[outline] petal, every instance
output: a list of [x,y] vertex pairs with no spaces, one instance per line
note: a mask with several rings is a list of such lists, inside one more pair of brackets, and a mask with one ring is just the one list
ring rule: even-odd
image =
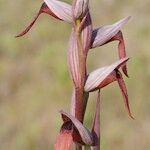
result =
[[117,80],[122,93],[124,100],[125,106],[129,115],[133,120],[134,118],[131,113],[128,99],[128,95],[126,86],[124,81],[120,72],[117,72]]
[[99,86],[112,72],[116,69],[117,69],[126,62],[127,62],[129,58],[125,57],[127,58],[121,59],[110,65],[96,70],[90,73],[85,84],[84,90],[87,92],[93,91],[94,90],[99,87]]
[[71,128],[69,123],[67,123],[63,125],[61,129],[60,134],[58,135],[54,148],[55,146],[54,150],[71,150],[71,148],[73,144],[72,132],[72,128]]
[[62,19],[58,18],[59,17],[55,15],[54,12],[51,11],[45,3],[43,3],[39,11],[32,21],[31,22],[25,29],[26,30],[24,30],[15,37],[20,37],[26,34],[32,27],[40,15],[42,13],[46,13],[50,15],[51,16],[52,16],[57,19],[61,20]]
[[126,24],[130,18],[131,17],[127,17],[123,19],[115,23],[116,24],[101,27],[94,30],[92,36],[92,47],[90,48],[94,48],[100,46],[104,44],[108,41],[118,33],[122,26]]
[[54,12],[56,16],[62,20],[67,21],[65,22],[71,23],[73,22],[72,15],[72,9],[71,5],[68,4],[64,2],[56,0],[44,0],[44,1],[52,12]]
[[[73,116],[65,112],[61,111],[59,112],[62,114],[62,118],[64,122],[66,122],[71,121],[73,126],[75,127],[76,131],[74,133],[73,137],[75,142],[79,142],[81,141],[86,145],[92,145],[93,141],[93,139],[92,135],[88,129],[84,127],[82,123]],[[80,138],[82,139],[79,139]]]
[[96,110],[93,124],[92,131],[94,142],[95,143],[91,146],[91,150],[99,150],[100,148],[100,89],[98,92],[96,106]]

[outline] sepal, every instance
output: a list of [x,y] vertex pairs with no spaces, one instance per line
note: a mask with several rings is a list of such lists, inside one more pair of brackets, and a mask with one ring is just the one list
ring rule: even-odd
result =
[[125,18],[117,22],[112,25],[103,26],[94,30],[93,29],[92,38],[92,47],[90,48],[94,48],[102,45],[106,43],[117,34],[120,30],[128,21],[131,17],[130,16]]
[[[87,92],[90,92],[95,90],[99,88],[101,88],[106,84],[107,86],[107,84],[103,82],[105,81],[105,82],[109,81],[106,79],[109,79],[109,75],[113,75],[113,72],[115,69],[119,69],[120,67],[121,66],[127,62],[129,58],[126,57],[126,58],[121,59],[110,65],[96,70],[92,72],[89,74],[85,84],[84,90]],[[109,83],[113,82],[111,81],[115,79],[112,76],[112,80],[110,80],[111,82]]]

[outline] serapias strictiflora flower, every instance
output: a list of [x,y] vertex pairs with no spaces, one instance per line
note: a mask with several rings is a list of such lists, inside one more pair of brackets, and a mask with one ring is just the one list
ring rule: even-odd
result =
[[59,134],[56,141],[55,146],[55,150],[70,150],[72,146],[73,142],[78,143],[80,143],[82,145],[92,145],[93,143],[94,142],[92,133],[85,127],[83,125],[80,121],[70,114],[63,111],[60,111],[60,112],[62,116],[63,122],[64,122],[62,126]]
[[85,84],[84,90],[87,92],[91,92],[102,88],[106,86],[114,81],[117,81],[122,93],[124,100],[125,105],[127,110],[130,117],[133,118],[133,117],[130,110],[128,99],[128,95],[126,86],[120,71],[119,72],[119,68],[127,62],[129,58],[123,58],[108,66],[103,67],[98,69],[94,71],[89,74]]
[[34,18],[32,22],[27,26],[25,30],[24,30],[15,37],[20,37],[26,34],[31,28],[34,24],[38,18],[42,13],[45,13],[59,20],[61,20],[69,23],[73,22],[72,15],[71,11],[72,12],[71,8],[72,9],[71,5],[68,4],[64,2],[56,0],[44,0],[44,2],[41,7],[39,11],[35,17]]

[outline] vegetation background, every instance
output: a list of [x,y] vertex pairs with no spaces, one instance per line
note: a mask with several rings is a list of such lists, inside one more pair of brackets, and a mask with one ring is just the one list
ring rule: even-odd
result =
[[[70,100],[72,85],[68,74],[67,57],[67,50],[68,40],[71,28],[70,25],[58,21],[46,15],[41,15],[31,32],[22,38],[17,39],[13,37],[27,25],[37,12],[43,0],[30,1],[22,0],[0,0],[0,150],[49,150],[53,149],[53,145],[62,122],[58,111],[62,109],[69,112]],[[128,0],[124,1],[118,0],[91,0],[90,7],[94,26],[98,26],[111,24],[124,17],[130,15],[133,17],[123,29],[128,54],[131,58],[128,64],[130,78],[126,79],[132,111],[136,119],[134,121],[128,117],[127,113],[124,108],[122,97],[116,83],[114,83],[102,90],[101,118],[102,150],[137,150],[150,149],[150,64],[150,50],[149,46],[150,42],[150,0]],[[104,46],[90,51],[88,59],[88,71],[112,63],[118,58],[117,51],[117,41]],[[95,107],[95,94],[91,94],[86,115],[85,122],[88,127],[91,127],[91,119],[93,115]]]

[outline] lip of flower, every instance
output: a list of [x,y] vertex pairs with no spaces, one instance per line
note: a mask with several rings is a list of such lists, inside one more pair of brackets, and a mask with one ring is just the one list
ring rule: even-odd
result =
[[73,141],[79,143],[83,145],[92,145],[93,143],[93,136],[91,132],[85,127],[83,125],[80,121],[70,114],[67,113],[63,111],[60,111],[60,112],[62,116],[63,122],[64,122],[61,128],[60,134],[59,135],[55,144],[55,150],[59,150],[61,148],[63,150],[70,149],[70,148],[73,143]]

